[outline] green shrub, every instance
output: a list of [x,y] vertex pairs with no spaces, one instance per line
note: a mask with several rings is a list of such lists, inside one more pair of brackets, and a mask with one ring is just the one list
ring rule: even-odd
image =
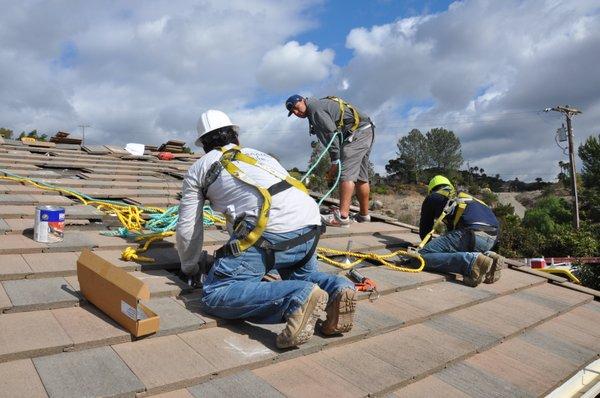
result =
[[486,204],[490,206],[494,206],[498,201],[498,199],[497,195],[492,192],[489,188],[485,188],[481,190],[480,195],[481,200],[483,200]]
[[371,193],[375,194],[379,194],[384,195],[389,194],[391,191],[389,187],[385,185],[381,185],[379,184],[371,187]]
[[587,287],[598,290],[600,290],[600,264],[584,264],[579,266],[579,271],[578,276],[582,284]]
[[555,233],[561,225],[568,225],[571,221],[571,212],[570,207],[566,200],[552,195],[540,200],[533,209],[526,211],[523,221],[525,227],[536,231],[545,235]]

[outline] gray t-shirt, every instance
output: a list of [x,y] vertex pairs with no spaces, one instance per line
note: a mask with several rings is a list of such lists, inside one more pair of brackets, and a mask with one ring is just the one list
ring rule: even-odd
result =
[[[318,99],[310,97],[306,98],[307,110],[307,117],[309,120],[311,134],[316,134],[320,142],[325,146],[330,142],[334,133],[337,129],[337,124],[340,118],[340,110],[339,105],[336,101],[329,99]],[[346,108],[344,112],[344,123],[343,132],[349,131],[354,124],[354,117],[351,109]],[[340,157],[340,145],[339,140],[335,140],[329,150],[331,161],[337,161]],[[360,112],[360,110],[353,105],[354,109],[359,113],[360,120],[359,127],[360,128],[370,123],[369,117]]]

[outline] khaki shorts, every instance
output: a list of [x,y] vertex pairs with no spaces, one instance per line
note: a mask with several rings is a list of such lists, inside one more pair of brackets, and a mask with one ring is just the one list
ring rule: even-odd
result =
[[374,139],[374,129],[372,125],[371,127],[358,131],[354,133],[352,142],[345,142],[342,148],[341,155],[342,166],[341,177],[341,181],[354,181],[369,182],[369,158]]

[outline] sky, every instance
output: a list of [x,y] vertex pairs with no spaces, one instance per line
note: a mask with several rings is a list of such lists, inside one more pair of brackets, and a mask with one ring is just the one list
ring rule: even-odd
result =
[[0,125],[18,132],[34,130],[52,134],[60,130],[80,135],[79,125],[86,124],[86,142],[92,144],[160,143],[178,138],[193,146],[199,114],[208,109],[224,110],[241,129],[241,143],[276,155],[286,167],[306,168],[311,149],[307,121],[288,116],[283,103],[290,94],[321,97],[337,94],[370,116],[377,127],[371,160],[381,174],[388,160],[396,157],[397,141],[415,127],[424,133],[435,126],[450,129],[460,138],[465,165],[482,167],[487,174],[530,181],[538,177],[552,181],[558,173],[558,160],[569,160],[553,139],[563,120],[559,113],[542,111],[556,105],[571,105],[584,112],[573,119],[576,145],[600,131],[600,3],[596,0],[561,1],[557,0],[398,1],[388,0],[305,0],[298,2],[267,0],[71,1],[0,0]]

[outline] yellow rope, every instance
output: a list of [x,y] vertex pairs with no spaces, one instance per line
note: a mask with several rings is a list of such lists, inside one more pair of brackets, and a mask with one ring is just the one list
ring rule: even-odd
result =
[[[40,184],[28,178],[20,177],[0,176],[1,179],[30,184],[40,189],[45,190],[53,191],[69,195],[74,197],[85,205],[95,206],[97,209],[106,213],[116,215],[123,226],[132,231],[141,231],[145,222],[142,217],[144,210],[134,205],[121,205],[98,200],[89,200],[77,193],[71,190],[65,188],[53,187]],[[164,209],[152,208],[146,208],[149,210],[159,212],[164,212]]]
[[[416,252],[407,251],[402,249],[389,254],[381,255],[373,253],[366,253],[346,251],[341,251],[324,247],[317,247],[317,257],[327,263],[343,269],[349,269],[364,260],[370,260],[377,261],[384,266],[393,270],[407,272],[420,272],[424,267],[425,263],[422,257]],[[77,193],[65,188],[46,186],[24,177],[0,176],[1,179],[30,184],[38,188],[67,194],[76,198],[85,205],[91,205],[106,213],[115,215],[128,231],[142,231],[146,221],[142,217],[143,213],[148,211],[160,213],[164,213],[165,209],[154,207],[141,208],[134,205],[121,205],[99,200],[89,200]],[[154,242],[173,235],[173,230],[156,234],[144,235],[135,239],[140,242],[139,248],[128,247],[123,250],[122,259],[128,261],[155,262],[152,258],[138,255],[147,251],[150,245]],[[416,258],[420,264],[418,268],[400,267],[386,260],[395,256],[402,256]],[[358,259],[348,264],[328,258],[326,255],[353,257]],[[216,224],[225,224],[223,217],[205,212],[204,217]]]
[[[324,247],[317,247],[317,258],[329,264],[345,270],[352,268],[359,263],[365,260],[371,260],[376,261],[386,267],[397,271],[417,273],[422,271],[425,265],[424,259],[416,252],[401,249],[391,253],[381,255],[374,253],[367,253],[337,250]],[[396,256],[401,256],[414,258],[419,261],[419,267],[417,268],[404,267],[398,266],[386,260]],[[346,264],[346,263],[334,260],[326,256],[327,255],[353,257],[358,259]]]
[[[94,206],[99,210],[117,217],[120,222],[128,231],[142,232],[146,221],[142,217],[145,212],[164,213],[165,209],[154,207],[147,207],[143,208],[133,205],[122,205],[100,200],[90,200],[69,189],[44,185],[25,177],[0,176],[0,179],[29,184],[43,190],[53,191],[73,196],[83,204]],[[128,261],[135,260],[145,262],[154,262],[154,258],[139,256],[139,253],[145,252],[153,242],[158,241],[175,233],[171,231],[161,233],[141,236],[135,239],[140,242],[140,246],[136,249],[128,247],[122,251],[122,259]],[[223,217],[205,212],[204,217],[216,224],[224,224],[225,221]]]
[[152,235],[147,235],[142,237],[136,238],[136,241],[144,241],[138,248],[128,247],[124,249],[121,255],[122,259],[126,261],[156,262],[153,258],[138,255],[147,251],[152,243],[174,234],[174,232],[170,231]]

